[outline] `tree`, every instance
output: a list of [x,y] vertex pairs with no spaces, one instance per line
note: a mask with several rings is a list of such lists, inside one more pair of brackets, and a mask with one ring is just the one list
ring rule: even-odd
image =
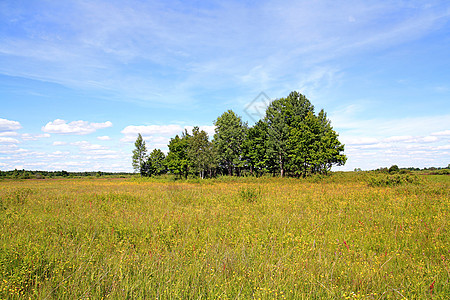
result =
[[268,106],[264,120],[267,125],[268,131],[268,154],[277,160],[281,178],[285,175],[286,171],[288,156],[288,144],[291,133],[292,134],[291,130],[294,122],[298,124],[303,120],[304,120],[307,114],[314,111],[314,107],[305,96],[296,92],[291,92],[288,97],[275,100]]
[[161,175],[165,173],[166,172],[165,157],[164,153],[159,149],[154,149],[150,154],[147,159],[146,164],[146,172],[148,176],[157,175]]
[[326,174],[331,168],[332,164],[341,165],[345,163],[346,157],[342,153],[345,147],[338,141],[336,132],[332,128],[329,120],[327,120],[325,111],[321,110],[317,117],[312,111],[308,112],[305,118],[296,120],[291,126],[288,147],[291,169],[295,174],[305,176],[309,174],[321,173]]
[[327,174],[331,169],[332,165],[343,166],[347,160],[347,158],[344,154],[344,145],[339,142],[338,137],[339,136],[333,129],[330,120],[326,119],[326,114],[323,109],[319,113],[317,117],[319,121],[320,127],[320,147],[319,151],[320,155],[316,171]]
[[266,165],[272,168],[276,165],[282,177],[289,173],[299,176],[305,176],[309,174],[322,173],[326,174],[331,169],[332,165],[342,165],[346,162],[346,157],[343,153],[345,147],[337,140],[338,135],[333,129],[330,122],[326,117],[326,113],[322,109],[317,116],[314,112],[314,107],[308,99],[303,95],[297,92],[291,92],[288,97],[275,100],[268,106],[264,120],[267,126],[267,143],[265,159]]
[[137,138],[135,142],[135,149],[133,150],[132,161],[132,165],[135,171],[140,173],[142,177],[143,176],[145,175],[145,165],[147,149],[146,150],[145,142],[142,137],[140,133],[139,133]]
[[239,169],[244,166],[244,162],[242,159],[242,147],[245,139],[247,128],[247,124],[242,121],[241,117],[237,116],[232,110],[229,110],[224,113],[214,122],[215,127],[215,133],[213,142],[218,154],[218,158],[221,165],[228,170],[228,175],[233,175],[233,170],[237,170],[239,176]]
[[268,162],[266,153],[267,143],[267,124],[260,120],[252,127],[248,129],[246,138],[243,145],[243,155],[244,159],[249,167],[252,174],[255,173],[260,176],[266,167]]
[[189,171],[189,164],[190,164],[188,156],[188,149],[190,136],[185,129],[180,138],[178,135],[171,139],[168,146],[169,148],[169,152],[166,158],[166,163],[168,168],[172,173],[181,177],[183,176],[187,178]]
[[389,169],[388,171],[390,174],[394,173],[398,173],[400,170],[398,166],[397,165],[392,165]]
[[213,162],[213,153],[212,144],[209,140],[208,134],[202,130],[200,131],[198,125],[192,129],[192,135],[189,140],[188,157],[194,171],[199,174],[202,179],[205,177],[206,172],[211,171],[212,166]]

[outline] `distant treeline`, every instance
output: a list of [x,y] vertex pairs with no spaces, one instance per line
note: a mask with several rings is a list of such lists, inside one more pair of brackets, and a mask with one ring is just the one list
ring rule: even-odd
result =
[[[386,167],[380,168],[373,170],[370,171],[373,172],[379,173],[394,174],[408,174],[414,172],[420,172],[421,174],[434,175],[450,175],[450,164],[446,167],[426,167],[421,169],[421,168],[414,167],[400,168],[396,165],[392,165],[392,166],[388,168]],[[359,168],[355,168],[354,171],[356,172],[360,172],[363,171]]]
[[0,171],[0,178],[23,179],[42,179],[47,178],[70,177],[99,177],[103,176],[122,177],[131,176],[133,173],[119,172],[104,172],[100,171],[84,172],[70,172],[63,170],[59,171],[55,171],[23,170],[25,169],[19,170],[15,169],[10,171]]
[[242,119],[231,110],[226,111],[214,121],[215,133],[211,142],[206,132],[196,127],[191,132],[185,131],[171,139],[168,145],[169,150],[167,157],[161,150],[155,149],[148,155],[145,142],[139,133],[133,153],[133,168],[143,176],[161,175],[167,173],[187,178],[190,174],[205,178],[219,175],[240,176],[248,174],[259,176],[266,174],[285,176],[306,176],[314,174],[325,174],[330,171],[333,165],[344,165],[347,159],[344,153],[344,145],[339,142],[338,135],[333,129],[323,109],[316,114],[310,101],[303,95],[297,92],[291,92],[288,97],[275,100],[270,103],[261,118],[253,127],[249,127]]

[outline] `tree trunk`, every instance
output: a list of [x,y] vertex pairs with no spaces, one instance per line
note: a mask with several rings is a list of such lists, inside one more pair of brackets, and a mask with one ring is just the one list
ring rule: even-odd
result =
[[280,171],[280,176],[283,177],[284,177],[284,168],[283,163],[282,156],[280,153],[279,157]]

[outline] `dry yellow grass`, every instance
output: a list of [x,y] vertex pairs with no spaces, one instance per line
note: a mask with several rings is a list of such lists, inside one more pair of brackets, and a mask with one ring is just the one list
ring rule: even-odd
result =
[[0,298],[24,298],[69,299],[82,298],[237,299],[303,299],[319,298],[409,299],[424,298],[443,299],[450,294],[449,279],[450,240],[449,229],[449,201],[450,180],[445,177],[426,178],[422,184],[404,184],[394,187],[369,187],[365,178],[352,174],[336,175],[322,180],[266,178],[228,178],[195,182],[171,182],[119,179],[81,179],[0,181]]

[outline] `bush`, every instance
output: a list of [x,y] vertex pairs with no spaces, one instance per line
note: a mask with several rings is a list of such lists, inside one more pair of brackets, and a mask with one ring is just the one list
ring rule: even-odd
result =
[[388,172],[391,174],[400,172],[399,171],[399,167],[396,165],[392,165],[389,169]]
[[239,195],[241,199],[242,200],[251,203],[258,201],[261,197],[261,190],[259,189],[248,187],[247,188],[243,188],[239,191]]
[[419,184],[423,181],[417,176],[408,174],[406,175],[401,175],[398,174],[394,175],[381,175],[369,177],[368,181],[368,185],[372,187],[382,187],[391,186],[389,187],[405,184]]

